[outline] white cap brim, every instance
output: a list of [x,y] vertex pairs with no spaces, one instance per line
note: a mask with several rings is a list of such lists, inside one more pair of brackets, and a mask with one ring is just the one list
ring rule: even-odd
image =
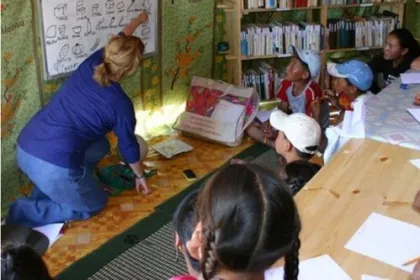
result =
[[281,110],[277,110],[273,112],[272,112],[270,116],[270,123],[272,127],[279,131],[284,131],[284,126],[288,117],[288,115],[282,111]]
[[334,77],[341,78],[347,78],[347,76],[340,74],[339,73],[337,69],[337,65],[336,63],[328,62],[327,65],[327,70],[329,74],[330,75]]

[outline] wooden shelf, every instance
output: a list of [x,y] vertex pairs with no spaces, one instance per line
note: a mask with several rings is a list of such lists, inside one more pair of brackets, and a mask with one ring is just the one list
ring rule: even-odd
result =
[[374,50],[383,49],[384,47],[382,46],[380,47],[368,47],[350,48],[345,48],[331,49],[320,51],[324,53],[341,52],[358,51],[365,51]]
[[[384,6],[395,5],[403,4],[406,2],[402,1],[392,1],[390,2],[376,2],[368,3],[356,4],[340,5],[336,5],[314,6],[307,7],[285,8],[265,8],[247,9],[243,9],[240,11],[244,14],[252,13],[271,12],[297,11],[300,10],[313,10],[320,9],[324,7],[329,8],[327,9],[334,8],[338,8],[359,7]],[[416,0],[417,3],[420,3],[420,0]]]
[[321,6],[310,6],[312,7],[307,7],[289,8],[271,8],[267,9],[263,8],[253,9],[244,9],[240,11],[245,14],[250,13],[270,12],[280,12],[289,11],[306,10],[310,10],[321,9]]
[[[339,52],[360,51],[366,51],[382,49],[385,47],[381,46],[383,47],[370,47],[350,48],[343,48],[335,49],[321,50],[320,53],[328,53]],[[242,56],[241,59],[242,61],[255,60],[266,59],[287,58],[292,56],[292,54],[282,54],[280,55],[273,55],[253,56]],[[240,57],[232,55],[231,55],[226,55],[225,59],[228,60],[236,60]]]
[[326,7],[331,8],[340,8],[357,7],[363,7],[380,6],[384,6],[395,5],[404,4],[404,2],[402,1],[393,1],[391,2],[382,2],[368,3],[358,4],[340,5],[329,5]]

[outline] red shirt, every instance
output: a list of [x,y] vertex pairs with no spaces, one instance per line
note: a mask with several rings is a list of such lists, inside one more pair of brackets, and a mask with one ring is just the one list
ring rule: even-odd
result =
[[277,93],[277,98],[284,102],[288,102],[289,106],[293,113],[304,113],[309,116],[313,118],[313,113],[311,108],[311,104],[315,101],[319,100],[322,95],[322,92],[318,84],[314,81],[310,81],[303,92],[297,96],[293,96],[293,82],[287,80],[283,80]]

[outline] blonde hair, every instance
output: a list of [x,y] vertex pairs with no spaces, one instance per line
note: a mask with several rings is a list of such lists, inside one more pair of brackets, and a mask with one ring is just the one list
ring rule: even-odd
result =
[[117,35],[110,39],[104,49],[103,62],[96,67],[93,76],[94,80],[104,87],[109,85],[113,81],[119,81],[124,76],[133,74],[139,66],[144,50],[144,45],[140,38],[133,36]]

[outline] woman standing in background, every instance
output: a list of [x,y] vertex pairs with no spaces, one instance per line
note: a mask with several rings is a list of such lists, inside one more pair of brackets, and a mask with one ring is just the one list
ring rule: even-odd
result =
[[147,194],[149,190],[140,161],[140,148],[134,133],[136,122],[133,104],[119,84],[121,79],[136,72],[140,64],[144,50],[144,44],[138,37],[132,36],[137,27],[148,20],[147,13],[142,13],[128,25],[120,34],[110,39],[105,47],[97,51],[84,61],[66,81],[50,102],[33,117],[19,135],[17,151],[17,161],[20,168],[35,185],[30,197],[20,198],[11,205],[5,223],[24,225],[31,227],[64,221],[86,219],[96,214],[105,207],[108,197],[93,174],[97,163],[109,152],[109,143],[104,136],[112,130],[117,135],[120,152],[136,175],[136,190]]

